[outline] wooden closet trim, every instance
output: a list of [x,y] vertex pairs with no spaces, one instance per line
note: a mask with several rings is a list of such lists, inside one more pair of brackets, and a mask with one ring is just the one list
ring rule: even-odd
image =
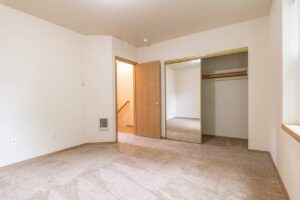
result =
[[187,57],[176,59],[168,60],[164,62],[164,65],[179,63],[184,62],[195,60],[201,59],[214,57],[226,55],[241,53],[250,51],[249,50],[248,47],[243,47],[241,48],[232,49],[221,51],[215,52],[202,55],[198,56]]
[[216,73],[204,75],[202,75],[202,79],[212,79],[225,78],[240,77],[247,77],[248,75],[248,74],[247,70],[239,72],[234,72],[220,73]]

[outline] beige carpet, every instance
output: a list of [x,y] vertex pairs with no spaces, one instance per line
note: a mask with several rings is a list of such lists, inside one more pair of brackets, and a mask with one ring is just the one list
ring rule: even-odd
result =
[[[109,200],[150,200],[154,199],[161,200],[165,199],[196,200],[282,200],[286,199],[279,179],[268,155],[264,153],[250,152],[246,149],[242,141],[234,141],[232,146],[230,141],[225,141],[221,138],[210,138],[206,143],[201,145],[174,141],[143,138],[127,134],[120,134],[119,144],[101,144],[87,145],[26,163],[18,166],[0,170],[0,200],[98,200],[102,199]],[[220,140],[214,143],[215,139]]]
[[167,120],[167,138],[169,139],[194,143],[200,143],[201,141],[201,134],[200,136],[201,130],[201,126],[200,119],[194,119],[178,117],[177,117]]

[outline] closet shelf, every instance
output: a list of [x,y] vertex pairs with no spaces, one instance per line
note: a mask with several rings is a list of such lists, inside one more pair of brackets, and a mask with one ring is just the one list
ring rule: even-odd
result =
[[202,79],[210,79],[223,78],[238,77],[247,77],[248,75],[248,74],[247,70],[243,71],[234,72],[218,73],[214,73],[206,75],[202,75]]

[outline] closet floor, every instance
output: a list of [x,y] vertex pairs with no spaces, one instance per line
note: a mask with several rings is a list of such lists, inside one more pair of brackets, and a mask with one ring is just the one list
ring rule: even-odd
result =
[[202,143],[204,144],[223,147],[239,148],[244,149],[248,149],[248,140],[246,139],[241,139],[225,137],[217,136],[206,135],[202,135]]

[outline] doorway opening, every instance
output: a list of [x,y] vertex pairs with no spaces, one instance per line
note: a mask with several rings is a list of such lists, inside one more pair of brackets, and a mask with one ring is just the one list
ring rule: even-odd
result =
[[116,58],[116,115],[116,127],[117,133],[131,134],[135,134],[135,63],[121,58]]
[[115,92],[116,96],[115,103],[116,101],[116,142],[118,142],[119,137],[119,133],[129,135],[127,134],[153,138],[161,138],[161,71],[161,66],[160,61],[153,61],[139,64],[116,56],[115,73],[115,81],[116,88]]

